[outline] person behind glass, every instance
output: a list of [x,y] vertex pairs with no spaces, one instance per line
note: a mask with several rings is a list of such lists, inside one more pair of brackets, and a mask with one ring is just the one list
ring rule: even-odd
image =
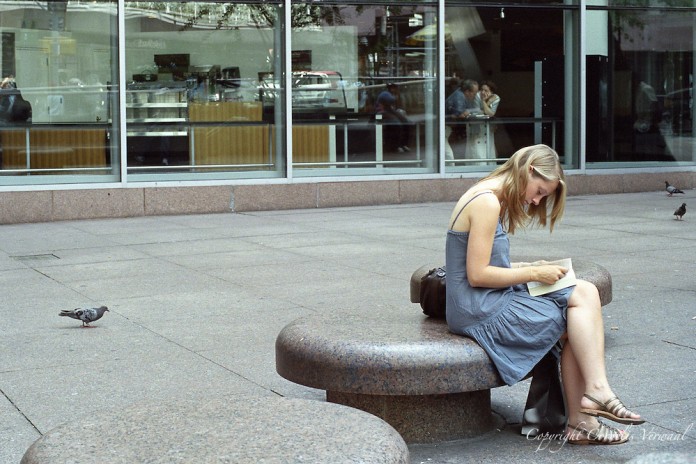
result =
[[[468,124],[467,140],[465,152],[466,158],[483,160],[497,157],[492,130],[490,130],[491,126],[486,123]],[[482,111],[485,116],[492,117],[496,114],[497,109],[500,102],[500,97],[494,92],[498,89],[491,80],[480,82],[480,90],[477,94],[477,102]],[[489,164],[488,162],[473,163],[473,164],[482,165]],[[491,142],[489,151],[489,136]]]
[[[473,115],[479,114],[483,114],[480,103],[477,99],[477,95],[479,91],[479,85],[475,80],[469,79],[465,79],[461,83],[446,99],[445,104],[447,119],[455,124],[464,120]],[[446,143],[445,148],[445,160],[454,160],[454,154],[451,146],[449,143],[449,138],[454,130],[450,125],[446,125],[445,136]],[[469,128],[467,124],[467,136],[468,138]]]
[[393,83],[388,83],[383,91],[378,94],[375,103],[375,114],[381,115],[384,126],[387,142],[389,149],[395,149],[399,152],[406,152],[410,151],[408,144],[410,133],[410,123],[404,110],[398,107],[399,90],[397,85]]
[[13,76],[6,76],[0,83],[0,125],[5,125],[9,124],[26,122],[31,119],[32,113],[31,104],[23,98],[19,89],[17,89],[15,80]]
[[491,358],[504,382],[512,385],[525,378],[533,368],[560,340],[563,344],[561,359],[561,377],[567,403],[568,420],[566,434],[569,444],[618,444],[628,441],[628,433],[598,421],[597,415],[622,424],[642,424],[644,420],[630,410],[616,397],[608,383],[605,365],[603,325],[600,300],[597,288],[590,282],[578,280],[576,285],[541,296],[530,296],[525,284],[536,281],[551,285],[562,278],[569,269],[542,261],[532,263],[510,263],[508,234],[529,225],[549,226],[551,231],[563,214],[567,188],[557,152],[545,145],[533,145],[519,150],[506,162],[474,185],[462,195],[452,213],[446,237],[446,316],[449,331],[475,339]]

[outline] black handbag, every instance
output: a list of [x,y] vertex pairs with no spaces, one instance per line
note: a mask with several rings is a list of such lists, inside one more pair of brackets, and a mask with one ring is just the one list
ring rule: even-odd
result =
[[32,115],[32,108],[30,103],[23,98],[20,91],[16,88],[0,89],[0,121],[7,122],[25,122],[31,119]]
[[11,121],[16,122],[24,122],[29,121],[32,117],[32,108],[31,103],[24,99],[21,93],[16,93],[15,100],[12,109]]
[[419,297],[420,305],[424,314],[430,317],[442,319],[446,318],[446,270],[444,266],[432,269],[426,274],[421,279]]
[[553,353],[554,348],[542,358],[532,370],[532,378],[523,416],[521,433],[528,437],[546,434],[564,434],[567,417],[564,395],[559,373],[558,357]]

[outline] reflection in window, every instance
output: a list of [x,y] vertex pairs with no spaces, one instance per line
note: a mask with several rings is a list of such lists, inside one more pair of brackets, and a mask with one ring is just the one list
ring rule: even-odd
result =
[[303,19],[293,19],[292,36],[292,81],[293,167],[296,176],[311,175],[354,175],[401,172],[433,172],[437,167],[437,137],[436,133],[437,93],[436,76],[437,54],[435,7],[419,1],[417,5],[348,5],[344,2],[293,4],[293,15]]
[[[519,148],[543,142],[555,148],[568,166],[572,166],[574,158],[570,142],[573,138],[572,125],[568,119],[572,106],[577,104],[576,92],[566,75],[571,55],[567,50],[572,39],[574,25],[572,12],[559,9],[451,6],[446,9],[445,64],[446,98],[451,95],[450,102],[459,100],[459,104],[445,110],[447,118],[446,143],[447,169],[455,171],[478,170],[490,170],[503,162]],[[472,80],[478,84],[476,91],[466,90]]]
[[79,2],[75,1],[35,2],[3,2],[1,35],[3,87],[0,91],[0,145],[2,152],[1,184],[57,183],[75,181],[74,175],[84,182],[112,181],[118,179],[119,167],[113,116],[116,98],[115,86],[117,71],[111,64],[117,62],[114,44],[116,17],[116,1]]
[[[596,156],[588,151],[588,163],[594,167],[602,167],[618,162],[629,162],[641,165],[665,162],[693,163],[696,159],[696,152],[693,147],[693,50],[694,24],[691,15],[675,11],[663,11],[653,8],[649,10],[602,10],[590,12],[595,17],[601,19],[608,33],[602,36],[611,73],[606,97],[609,107],[608,129],[612,142]],[[591,45],[599,40],[588,35]]]
[[278,6],[270,3],[258,4],[193,2],[126,2],[127,149],[129,173],[136,174],[138,179],[160,178],[164,174],[169,178],[184,178],[209,173],[225,173],[245,177],[279,176],[283,174],[282,123],[280,74],[280,29],[278,25]]

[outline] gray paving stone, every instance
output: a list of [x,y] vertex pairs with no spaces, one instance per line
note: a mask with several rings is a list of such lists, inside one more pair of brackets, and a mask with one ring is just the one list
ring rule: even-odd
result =
[[[409,275],[424,262],[444,260],[444,231],[453,203],[424,204],[92,220],[0,226],[0,286],[3,297],[0,315],[0,462],[17,463],[31,441],[58,424],[107,408],[123,407],[145,399],[154,401],[207,396],[212,391],[230,397],[250,393],[323,400],[322,392],[285,381],[275,372],[272,341],[286,322],[306,314],[341,311],[363,314],[421,310],[409,302]],[[552,235],[546,230],[527,230],[511,237],[512,254],[566,256],[594,261],[611,271],[614,301],[604,309],[609,377],[622,399],[645,415],[649,422],[632,430],[633,439],[623,446],[542,448],[519,434],[519,420],[526,396],[525,384],[493,389],[492,408],[507,420],[505,427],[477,440],[411,447],[411,462],[434,464],[472,462],[491,463],[530,462],[623,463],[655,452],[655,462],[668,454],[696,456],[696,432],[691,428],[696,416],[694,355],[696,232],[696,215],[673,221],[674,202],[656,187],[656,192],[569,197],[565,217]],[[80,329],[56,315],[60,309],[103,303],[114,309],[92,329]],[[667,434],[684,432],[683,440],[666,440]],[[696,189],[680,200],[696,203]],[[40,258],[52,254],[60,259]]]

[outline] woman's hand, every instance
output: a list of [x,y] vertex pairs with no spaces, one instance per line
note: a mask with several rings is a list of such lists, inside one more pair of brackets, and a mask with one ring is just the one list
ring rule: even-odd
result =
[[568,268],[556,265],[539,264],[541,265],[534,265],[529,267],[531,276],[531,281],[537,281],[548,285],[553,284],[565,276],[568,271]]

